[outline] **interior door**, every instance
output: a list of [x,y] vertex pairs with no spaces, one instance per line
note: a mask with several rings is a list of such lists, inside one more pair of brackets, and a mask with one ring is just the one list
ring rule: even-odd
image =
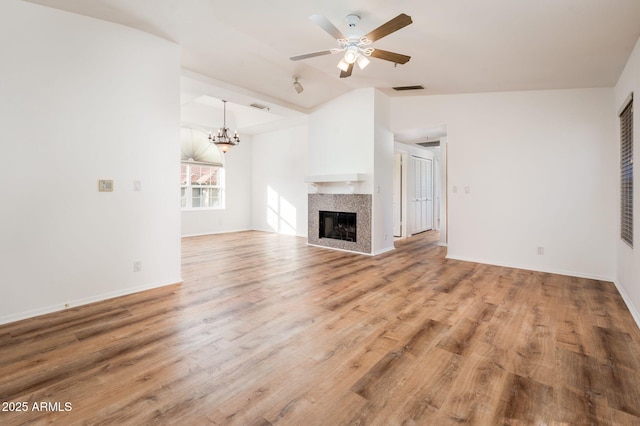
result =
[[409,206],[411,214],[410,223],[410,233],[413,234],[420,232],[421,224],[421,213],[420,194],[421,189],[420,182],[420,178],[421,172],[420,167],[420,163],[417,158],[412,156],[410,160],[411,184],[409,190],[410,198]]
[[409,200],[409,208],[412,216],[409,225],[409,232],[413,234],[433,229],[433,210],[434,206],[433,181],[433,167],[432,160],[412,156],[410,160],[410,170],[412,175]]
[[416,191],[418,206],[419,206],[417,210],[418,215],[417,226],[417,232],[422,232],[426,230],[426,191],[424,185],[426,164],[424,159],[420,158],[416,159],[418,172],[416,176],[416,183],[417,191]]
[[396,238],[402,236],[402,155],[396,152],[394,155],[393,189],[393,233]]
[[425,196],[424,201],[426,210],[424,214],[425,220],[425,230],[429,230],[433,229],[434,219],[433,221],[434,204],[433,181],[433,161],[429,159],[430,160],[425,160],[425,173],[423,181],[424,187],[424,194]]

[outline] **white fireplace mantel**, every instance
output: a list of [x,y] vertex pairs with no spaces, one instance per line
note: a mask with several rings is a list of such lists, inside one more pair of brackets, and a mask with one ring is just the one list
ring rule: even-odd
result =
[[356,173],[349,174],[335,174],[323,175],[305,176],[305,182],[313,184],[332,183],[347,183],[363,181],[366,177],[362,174]]
[[309,192],[312,193],[341,193],[352,194],[356,192],[356,184],[365,180],[365,174],[353,173],[349,174],[336,174],[322,175],[306,176],[304,181],[310,185]]

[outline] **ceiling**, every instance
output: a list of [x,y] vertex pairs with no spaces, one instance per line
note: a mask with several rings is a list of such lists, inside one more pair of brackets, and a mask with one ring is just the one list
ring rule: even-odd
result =
[[[180,44],[182,48],[182,65],[192,86],[213,86],[221,88],[221,92],[193,89],[183,94],[183,106],[214,108],[204,95],[219,99],[240,93],[236,114],[240,122],[240,107],[257,101],[274,109],[258,113],[274,115],[272,122],[292,118],[353,89],[375,87],[392,96],[407,96],[521,90],[610,87],[615,84],[640,34],[640,0],[395,0],[305,0],[226,0],[28,0],[32,2],[130,26]],[[330,55],[290,62],[292,56],[336,47],[336,40],[308,19],[311,14],[323,14],[345,34],[366,33],[401,13],[412,16],[412,24],[374,43],[373,47],[410,55],[412,60],[402,66],[376,59],[363,71],[355,67],[352,77],[340,79],[337,67],[340,55]],[[394,92],[391,86],[424,85],[424,91]],[[348,28],[344,18],[353,12],[362,18],[354,30]],[[294,73],[298,75],[305,90],[298,95],[292,86]],[[259,129],[261,119],[257,117],[247,129]]]

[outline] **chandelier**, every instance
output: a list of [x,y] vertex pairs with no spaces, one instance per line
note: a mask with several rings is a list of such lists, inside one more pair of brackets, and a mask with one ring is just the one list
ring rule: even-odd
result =
[[219,128],[219,129],[216,135],[212,135],[210,131],[208,138],[211,142],[218,146],[222,151],[224,153],[228,152],[230,148],[239,144],[240,140],[237,131],[234,132],[234,136],[230,137],[228,134],[229,128],[226,127],[226,100],[222,100],[223,104],[223,127]]

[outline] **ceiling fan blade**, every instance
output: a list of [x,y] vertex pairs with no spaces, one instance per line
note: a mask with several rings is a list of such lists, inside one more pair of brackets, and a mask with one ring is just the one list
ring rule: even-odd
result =
[[331,54],[334,53],[330,50],[323,50],[325,51],[320,51],[299,55],[290,57],[290,60],[297,61],[295,60],[300,60],[309,58]]
[[384,24],[373,30],[369,33],[364,36],[373,42],[382,38],[412,23],[411,17],[403,13]]
[[309,17],[309,19],[319,26],[328,33],[335,39],[344,39],[347,37],[337,28],[323,15],[316,14]]
[[373,57],[384,60],[400,64],[404,64],[409,61],[411,57],[406,55],[401,54],[380,49],[374,49],[370,56]]
[[351,75],[353,70],[354,64],[349,64],[347,71],[341,71],[340,76],[340,78],[344,78],[352,76]]

